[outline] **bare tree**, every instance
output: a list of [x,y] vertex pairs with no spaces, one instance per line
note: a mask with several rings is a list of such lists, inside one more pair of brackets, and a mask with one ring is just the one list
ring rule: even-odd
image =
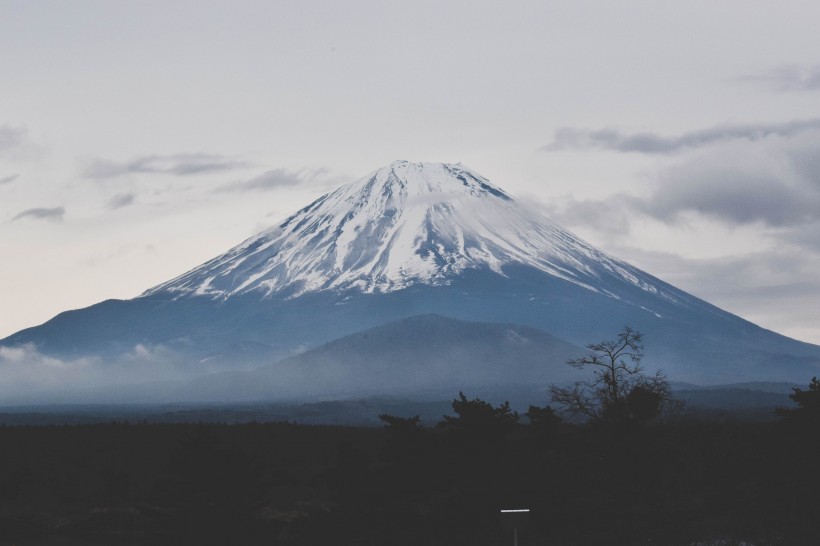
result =
[[626,325],[616,339],[587,345],[588,352],[585,356],[567,361],[568,365],[579,369],[592,368],[593,380],[579,381],[568,387],[553,385],[549,387],[552,400],[570,415],[581,415],[596,420],[621,420],[630,418],[643,421],[650,420],[679,405],[671,398],[671,389],[665,376],[660,371],[649,377],[643,374],[644,368],[641,363],[643,355],[642,333]]

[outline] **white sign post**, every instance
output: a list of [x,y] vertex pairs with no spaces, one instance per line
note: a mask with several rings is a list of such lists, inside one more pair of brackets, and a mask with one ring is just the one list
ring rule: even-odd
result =
[[502,509],[501,512],[505,528],[513,527],[513,546],[518,546],[518,530],[526,527],[530,510],[528,509]]

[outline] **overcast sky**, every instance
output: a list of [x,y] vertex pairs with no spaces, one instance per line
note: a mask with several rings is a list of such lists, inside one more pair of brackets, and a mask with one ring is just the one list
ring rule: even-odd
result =
[[198,265],[284,217],[326,191],[395,160],[463,162],[514,195],[540,204],[547,215],[597,246],[689,292],[763,326],[805,341],[820,342],[820,5],[815,1],[567,2],[425,2],[97,1],[0,1],[0,338],[66,311],[110,298],[128,298]]

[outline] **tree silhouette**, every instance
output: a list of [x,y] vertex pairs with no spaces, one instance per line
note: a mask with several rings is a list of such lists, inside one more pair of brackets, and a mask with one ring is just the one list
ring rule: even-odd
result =
[[420,428],[420,416],[416,415],[412,417],[407,418],[386,414],[379,414],[378,418],[387,424],[384,426],[392,431],[402,431],[415,430]]
[[799,388],[793,388],[793,393],[789,396],[799,407],[791,409],[778,408],[777,413],[790,419],[797,420],[815,421],[820,422],[820,381],[814,376],[808,386],[808,390],[804,390]]
[[569,360],[566,364],[579,369],[592,368],[593,380],[579,381],[568,387],[553,385],[549,386],[551,397],[564,411],[573,416],[581,415],[594,420],[611,421],[635,420],[643,422],[656,418],[665,411],[678,405],[672,400],[670,384],[663,373],[659,371],[652,376],[645,376],[642,362],[644,347],[642,343],[643,334],[627,325],[618,335],[616,339],[587,345],[588,353],[582,357]]
[[525,414],[529,420],[531,426],[535,429],[546,432],[551,432],[557,429],[562,419],[550,406],[542,407],[530,405],[527,412]]
[[444,420],[439,423],[440,427],[449,428],[466,431],[480,431],[485,432],[490,430],[503,433],[510,431],[518,421],[519,415],[517,411],[512,411],[508,400],[496,407],[485,401],[478,398],[470,400],[465,396],[463,392],[459,392],[459,398],[453,400],[452,407],[457,416],[444,416]]

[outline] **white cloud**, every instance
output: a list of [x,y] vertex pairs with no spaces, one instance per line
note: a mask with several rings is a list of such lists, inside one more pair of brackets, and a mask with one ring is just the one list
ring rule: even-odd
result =
[[27,344],[20,346],[10,347],[0,346],[0,394],[14,394],[14,389],[22,386],[36,390],[42,390],[59,386],[76,383],[92,366],[99,364],[99,359],[80,358],[68,361],[45,355],[39,352],[36,346],[32,344]]
[[119,393],[127,393],[147,381],[172,381],[191,373],[174,352],[162,345],[151,345],[137,344],[121,354],[112,357],[82,356],[71,358],[60,358],[41,352],[35,344],[28,343],[20,346],[0,346],[0,403],[10,404],[23,403],[48,403],[57,400],[80,402],[91,402],[103,400],[114,403],[118,400],[107,398],[108,388],[117,387]]

